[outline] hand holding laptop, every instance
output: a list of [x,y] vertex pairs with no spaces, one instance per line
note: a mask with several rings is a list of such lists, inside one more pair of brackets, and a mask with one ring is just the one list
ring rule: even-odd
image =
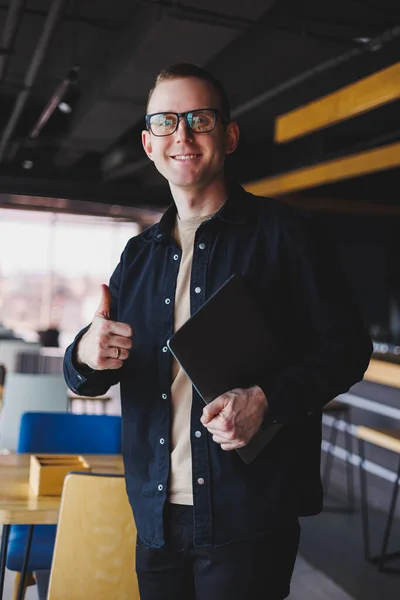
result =
[[253,437],[260,429],[268,407],[267,399],[263,391],[257,385],[250,388],[236,388],[223,394],[204,407],[203,415],[200,420],[212,436],[213,441],[221,445],[222,450],[233,450],[246,446]]
[[203,414],[203,423],[223,449],[235,449],[245,463],[251,463],[271,441],[282,427],[282,423],[274,423],[261,427],[267,404],[267,400],[261,389],[253,384],[260,380],[268,380],[268,374],[273,372],[279,347],[259,303],[257,295],[253,293],[247,279],[235,273],[206,302],[188,321],[178,329],[168,342],[168,347],[191,381],[195,389],[207,405]]

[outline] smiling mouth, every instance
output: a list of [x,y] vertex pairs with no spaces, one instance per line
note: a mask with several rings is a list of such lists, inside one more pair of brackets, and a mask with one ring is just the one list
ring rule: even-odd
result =
[[200,157],[202,155],[200,154],[187,154],[185,155],[175,155],[170,157],[174,159],[174,160],[183,161],[188,161],[196,159]]

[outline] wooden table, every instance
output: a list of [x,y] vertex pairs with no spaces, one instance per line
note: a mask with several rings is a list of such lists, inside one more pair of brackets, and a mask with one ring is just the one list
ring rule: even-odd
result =
[[[57,524],[61,497],[53,497],[35,496],[29,485],[29,472],[30,454],[14,454],[0,455],[0,524],[4,524],[3,531],[0,556],[0,599],[3,595],[4,577],[10,524],[26,524],[30,525],[47,524]],[[85,455],[84,459],[92,466],[92,472],[103,473],[124,474],[122,455]]]
[[400,455],[400,430],[376,428],[372,428],[364,426],[358,426],[356,429],[356,436],[357,438],[394,452]]

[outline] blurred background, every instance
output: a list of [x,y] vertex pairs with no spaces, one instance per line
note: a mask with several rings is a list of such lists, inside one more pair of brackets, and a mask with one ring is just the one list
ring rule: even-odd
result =
[[[329,4],[312,0],[186,1],[181,3],[164,1],[13,0],[0,6],[0,30],[2,37],[0,73],[0,322],[23,337],[32,338],[32,332],[57,324],[64,346],[74,332],[88,321],[100,281],[107,281],[127,239],[156,220],[170,201],[168,186],[143,153],[140,138],[148,90],[160,68],[178,61],[194,62],[210,69],[226,87],[242,135],[238,151],[228,160],[228,170],[238,181],[257,192],[323,213],[341,254],[350,281],[375,341],[393,345],[400,344],[400,286],[397,259],[400,209],[398,204],[400,115],[399,106],[400,8],[397,1],[341,0]],[[366,82],[352,91],[353,102],[333,95],[357,82]],[[329,164],[333,171],[322,175],[317,166]],[[287,173],[298,173],[296,181],[287,177]],[[331,104],[317,103],[326,96]]]
[[[6,341],[22,341],[6,370],[29,373],[41,370],[59,373],[63,352],[81,327],[89,322],[99,300],[99,285],[107,282],[128,239],[158,220],[171,201],[168,186],[145,155],[140,142],[148,91],[160,69],[176,62],[193,62],[212,71],[225,87],[242,134],[237,152],[227,159],[227,172],[249,191],[316,212],[327,227],[374,343],[374,357],[364,380],[337,400],[342,404],[324,414],[322,454],[325,489],[330,491],[323,515],[306,521],[296,577],[301,584],[292,599],[363,600],[400,597],[399,575],[380,571],[364,559],[359,480],[361,426],[373,431],[367,443],[368,502],[372,532],[379,546],[387,520],[390,501],[399,482],[400,426],[400,8],[399,0],[245,0],[95,0],[10,0],[0,4],[0,361]],[[394,503],[390,546],[400,551],[400,507]],[[117,392],[105,410],[110,414],[120,413]],[[389,432],[389,440],[375,437],[382,428]],[[33,361],[32,352],[45,358]]]

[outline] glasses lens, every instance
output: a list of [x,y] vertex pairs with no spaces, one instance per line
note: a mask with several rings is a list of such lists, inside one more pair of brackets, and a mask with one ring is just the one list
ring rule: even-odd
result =
[[177,122],[177,116],[172,113],[159,113],[151,116],[149,124],[151,130],[154,135],[162,136],[171,134],[175,130]]
[[198,133],[205,133],[213,130],[215,126],[216,119],[216,115],[214,110],[210,109],[204,109],[200,110],[197,110],[187,113],[187,120],[189,125],[192,130]]

